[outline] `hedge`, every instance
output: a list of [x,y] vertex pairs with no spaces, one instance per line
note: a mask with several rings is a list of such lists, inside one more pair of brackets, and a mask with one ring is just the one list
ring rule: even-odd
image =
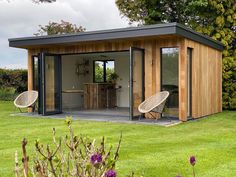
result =
[[7,69],[0,69],[0,100],[13,100],[17,94],[27,90],[27,70],[19,69],[13,69],[15,70]]

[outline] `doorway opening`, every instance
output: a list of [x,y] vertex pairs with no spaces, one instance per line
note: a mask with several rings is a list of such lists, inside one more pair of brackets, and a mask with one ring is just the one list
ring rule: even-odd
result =
[[102,110],[106,113],[112,113],[112,109],[115,113],[115,111],[122,110],[120,115],[125,116],[129,116],[129,51],[125,51],[121,52],[92,53],[83,54],[63,55],[61,56],[62,68],[62,112],[75,111],[80,111],[86,113],[97,114],[97,112]]
[[97,115],[99,113],[106,115],[126,116],[129,120],[140,115],[137,111],[138,106],[144,99],[144,57],[143,50],[130,47],[130,50],[125,51],[88,53],[70,54],[40,54],[40,68],[39,77],[42,88],[39,89],[40,101],[39,110],[42,110],[42,115],[56,114],[56,113],[76,111],[85,114]]

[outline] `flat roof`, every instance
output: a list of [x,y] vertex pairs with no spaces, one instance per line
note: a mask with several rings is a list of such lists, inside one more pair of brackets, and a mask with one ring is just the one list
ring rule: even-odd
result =
[[102,41],[109,40],[126,39],[142,37],[158,36],[165,35],[176,35],[193,40],[219,50],[223,50],[224,47],[223,44],[218,41],[214,40],[208,36],[199,33],[185,26],[178,23],[168,23],[164,24],[147,25],[139,27],[133,27],[114,29],[106,30],[92,31],[69,34],[40,36],[27,37],[19,38],[12,38],[8,39],[10,47],[23,48],[27,49],[27,48],[40,45],[66,44],[83,42]]

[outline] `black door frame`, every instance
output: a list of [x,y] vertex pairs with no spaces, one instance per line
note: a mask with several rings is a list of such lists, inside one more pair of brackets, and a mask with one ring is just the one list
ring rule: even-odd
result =
[[[39,54],[40,66],[39,72],[40,74],[40,84],[39,91],[40,89],[39,96],[40,103],[39,108],[39,113],[41,113],[43,115],[49,115],[58,114],[62,113],[62,93],[61,95],[62,89],[62,84],[61,65],[61,55],[59,54],[43,53],[43,52]],[[57,60],[56,65],[57,69],[55,75],[57,77],[57,81],[55,87],[55,89],[57,89],[58,96],[59,101],[57,102],[58,106],[59,109],[56,111],[47,111],[46,108],[46,81],[47,83],[45,76],[45,56],[53,56]]]
[[[133,94],[133,87],[134,81],[133,76],[134,72],[133,74],[134,62],[134,51],[141,51],[142,53],[142,68],[140,72],[142,73],[142,102],[144,101],[145,97],[145,68],[144,63],[145,57],[144,59],[145,55],[145,50],[141,48],[134,47],[130,47],[130,80],[129,85],[130,89],[129,100],[129,119],[132,120],[135,118],[133,114],[133,105],[134,107],[133,103],[134,99]],[[143,117],[143,114],[140,115]]]

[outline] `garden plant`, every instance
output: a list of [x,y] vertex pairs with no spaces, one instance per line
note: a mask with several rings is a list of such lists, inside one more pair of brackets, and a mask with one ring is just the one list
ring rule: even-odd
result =
[[[41,144],[37,139],[35,143],[36,154],[33,158],[33,164],[30,168],[29,156],[28,158],[26,147],[28,141],[24,138],[22,142],[22,148],[23,154],[22,163],[20,166],[19,163],[18,154],[16,150],[15,159],[15,173],[16,177],[24,176],[25,177],[33,176],[44,177],[64,177],[68,176],[75,177],[116,177],[117,173],[115,169],[117,160],[118,160],[122,136],[121,134],[119,141],[114,153],[112,153],[112,146],[108,147],[105,146],[105,138],[103,137],[99,145],[96,142],[96,140],[92,140],[86,137],[74,135],[74,132],[72,128],[72,119],[68,116],[65,121],[68,127],[69,131],[69,135],[66,135],[65,138],[56,138],[56,130],[57,129],[53,128],[53,145],[46,145]],[[195,156],[191,156],[189,161],[192,166],[193,170],[193,177],[196,177],[194,167],[196,163],[196,159]],[[132,172],[131,175],[127,175],[127,177],[134,177],[134,172]],[[175,177],[183,177],[179,175]]]

